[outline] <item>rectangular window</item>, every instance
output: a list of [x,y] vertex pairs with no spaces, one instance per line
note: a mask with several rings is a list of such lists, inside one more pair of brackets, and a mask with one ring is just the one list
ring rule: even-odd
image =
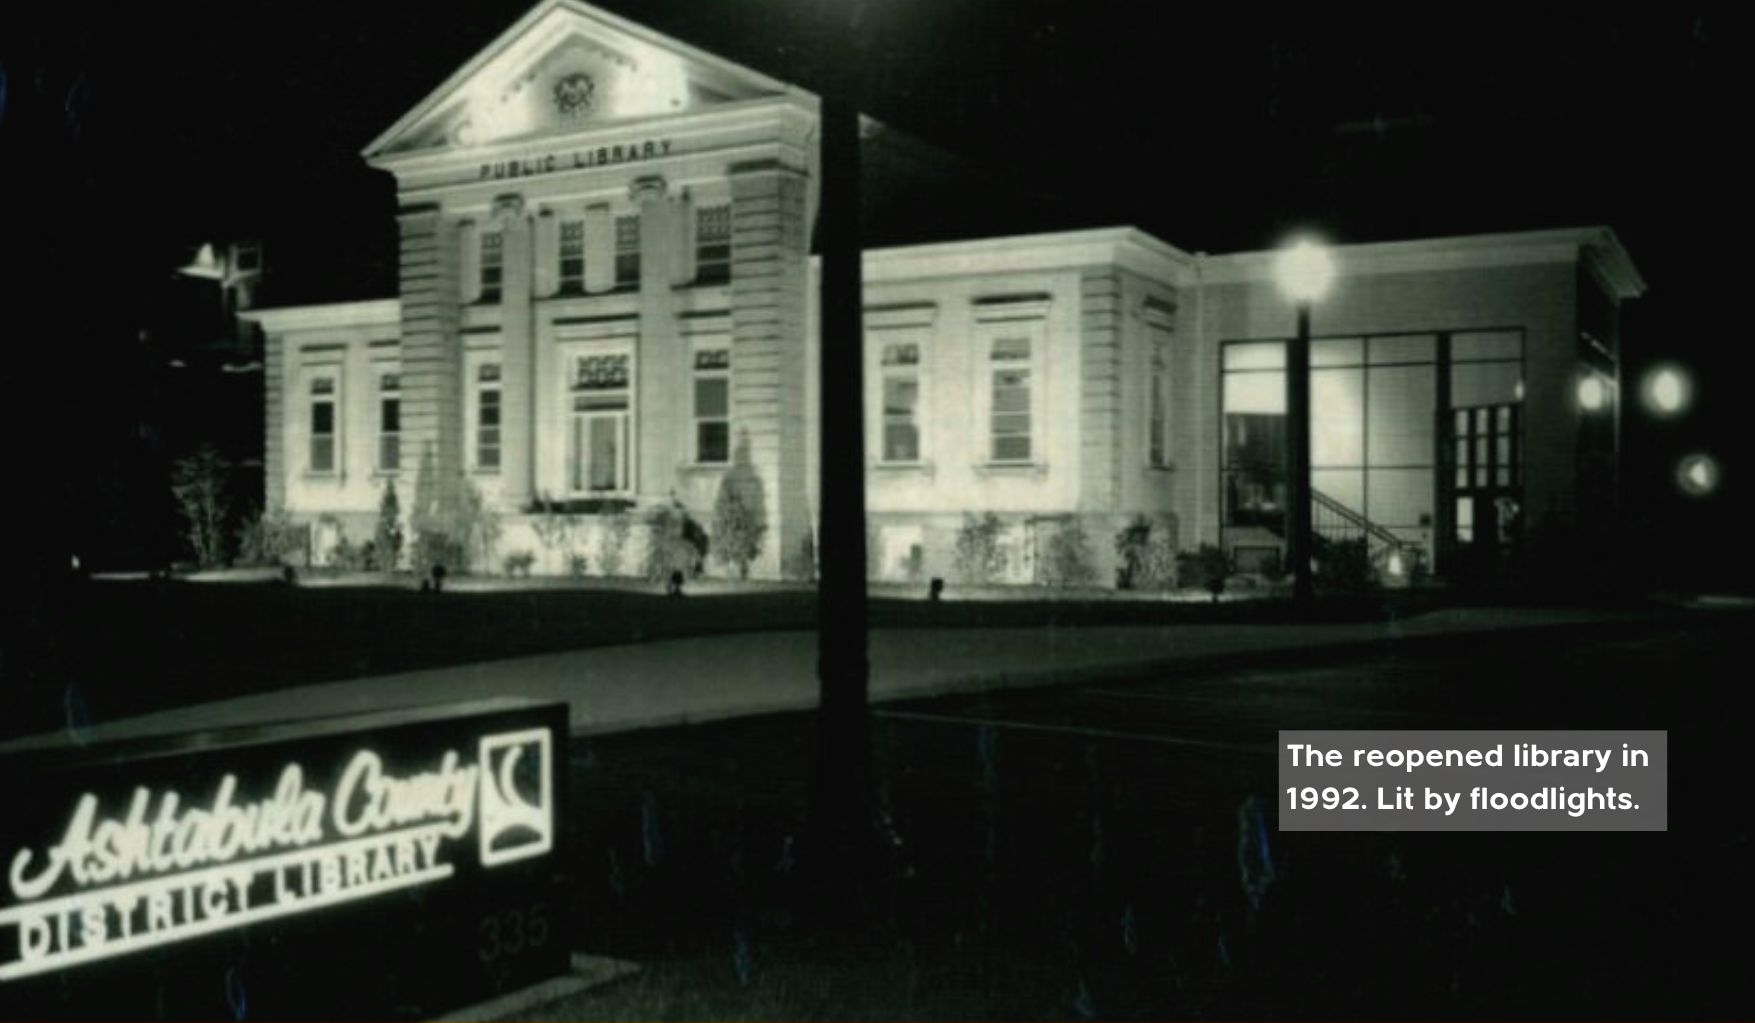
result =
[[1001,337],[993,342],[990,354],[991,392],[990,423],[991,457],[994,462],[1029,462],[1032,457],[1032,394],[1031,343],[1028,337]]
[[628,215],[615,218],[615,286],[619,289],[638,288],[641,272],[641,244],[640,219],[638,215]]
[[720,284],[729,281],[731,269],[731,234],[730,207],[725,205],[698,208],[696,212],[696,282],[700,284]]
[[380,472],[393,473],[400,469],[400,390],[399,373],[386,373],[379,377],[379,425],[378,468]]
[[499,231],[484,232],[480,237],[481,248],[480,263],[481,301],[495,301],[499,300],[503,279],[503,264],[504,242],[503,233]]
[[585,277],[584,224],[582,220],[562,221],[560,226],[559,245],[559,286],[562,291],[575,292],[583,291]]
[[1168,354],[1162,344],[1154,346],[1151,358],[1151,369],[1149,377],[1148,442],[1148,461],[1150,466],[1161,468],[1169,466],[1169,385]]
[[921,458],[920,429],[920,346],[912,341],[885,344],[881,351],[881,425],[882,461],[900,463],[918,462]]
[[598,495],[624,493],[630,488],[629,413],[631,399],[630,356],[624,353],[581,356],[575,364],[571,398],[572,415],[569,436],[569,483],[573,493]]
[[501,460],[501,409],[500,366],[496,363],[484,363],[477,368],[477,391],[475,465],[478,470],[498,471]]
[[309,454],[309,471],[316,473],[332,473],[336,471],[337,440],[336,395],[336,379],[332,376],[319,376],[311,380]]
[[695,354],[694,378],[695,461],[700,464],[727,464],[731,459],[729,390],[730,380],[730,351],[724,348],[702,349]]

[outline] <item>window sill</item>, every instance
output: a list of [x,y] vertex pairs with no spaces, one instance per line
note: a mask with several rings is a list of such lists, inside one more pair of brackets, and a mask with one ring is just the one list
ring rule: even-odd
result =
[[869,469],[880,474],[900,476],[905,475],[920,475],[931,477],[936,475],[936,466],[931,460],[919,460],[915,461],[877,461],[868,464]]
[[398,478],[401,474],[400,468],[383,468],[381,467],[374,470],[372,474],[375,479],[389,479]]
[[697,475],[702,475],[729,471],[732,467],[732,463],[728,460],[721,462],[688,462],[678,465],[678,471],[686,474]]
[[1048,473],[1048,464],[1039,462],[987,462],[976,464],[974,468],[977,476],[1002,477],[1017,477],[1044,478]]
[[1177,467],[1174,462],[1160,464],[1148,464],[1145,468],[1146,473],[1155,474],[1172,473],[1176,471]]
[[345,483],[345,474],[337,471],[307,471],[302,474],[303,480],[310,483]]
[[498,477],[502,471],[498,468],[490,468],[476,467],[471,469],[471,475],[481,477]]

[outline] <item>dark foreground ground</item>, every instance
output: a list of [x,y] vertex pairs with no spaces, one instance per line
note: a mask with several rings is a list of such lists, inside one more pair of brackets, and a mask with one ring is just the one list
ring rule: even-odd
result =
[[[1635,632],[1481,641],[1304,670],[1278,669],[892,705],[879,712],[874,735],[881,788],[907,846],[903,860],[854,889],[807,881],[797,853],[814,751],[811,716],[789,715],[576,741],[572,768],[578,949],[639,961],[643,972],[545,1010],[548,1018],[1087,1018],[1423,1016],[1683,1018],[1746,1016],[1754,1004],[1748,719],[1743,714],[1751,620],[1740,615]],[[1672,755],[1670,832],[1663,834],[1279,834],[1276,821],[1275,730],[1292,728],[1668,728]]]
[[[751,586],[747,592],[668,599],[656,586],[423,594],[406,585],[287,587],[279,584],[93,580],[34,593],[0,622],[0,738],[101,722],[156,710],[291,686],[607,645],[757,630],[811,629],[816,623],[817,596],[814,590]],[[1290,605],[1279,601],[1177,604],[1092,600],[971,602],[874,599],[870,618],[873,627],[1026,627],[1223,622],[1269,624],[1296,619]],[[1325,600],[1315,612],[1319,620],[1361,621],[1416,614],[1437,602],[1435,596],[1392,592],[1381,596]]]

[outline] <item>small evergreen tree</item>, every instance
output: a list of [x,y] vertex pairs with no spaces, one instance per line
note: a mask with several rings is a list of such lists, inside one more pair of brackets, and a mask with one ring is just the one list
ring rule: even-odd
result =
[[394,570],[398,565],[404,540],[401,524],[400,505],[394,481],[390,480],[386,484],[380,503],[373,543],[373,563],[370,567],[379,570]]
[[761,509],[748,500],[736,474],[728,474],[721,482],[715,505],[712,534],[715,558],[725,564],[735,567],[740,579],[747,579],[749,566],[760,554],[767,529]]
[[212,445],[204,445],[176,462],[172,470],[172,489],[185,523],[185,535],[199,564],[204,568],[223,564],[226,557],[229,505],[230,465]]

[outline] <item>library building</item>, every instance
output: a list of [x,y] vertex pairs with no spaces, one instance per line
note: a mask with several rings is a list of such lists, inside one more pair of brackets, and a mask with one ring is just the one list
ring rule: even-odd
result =
[[[815,545],[818,404],[817,99],[809,93],[575,0],[544,0],[364,149],[365,160],[396,177],[401,286],[381,300],[252,310],[266,341],[266,506],[308,529],[313,563],[373,538],[386,489],[395,487],[410,536],[436,522],[473,535],[474,560],[491,573],[519,558],[538,573],[629,574],[637,553],[617,549],[632,522],[635,548],[659,510],[682,508],[711,537],[728,487],[762,525],[753,560],[740,567],[705,558],[706,571],[768,579],[808,577]],[[959,578],[959,538],[984,521],[995,538],[994,583],[1054,582],[1056,538],[1082,536],[1095,586],[1127,583],[1116,536],[1144,524],[1172,550],[1223,549],[1243,572],[1283,565],[1288,505],[1288,356],[1299,319],[1278,278],[1278,252],[1192,253],[1130,226],[1043,231],[1020,225],[954,240],[873,245],[864,252],[867,526],[872,579]],[[1309,307],[1309,499],[1316,538],[1362,545],[1385,582],[1498,572],[1545,539],[1585,534],[1615,514],[1620,404],[1619,311],[1645,284],[1610,228],[1581,228],[1331,246],[1330,285]]]

